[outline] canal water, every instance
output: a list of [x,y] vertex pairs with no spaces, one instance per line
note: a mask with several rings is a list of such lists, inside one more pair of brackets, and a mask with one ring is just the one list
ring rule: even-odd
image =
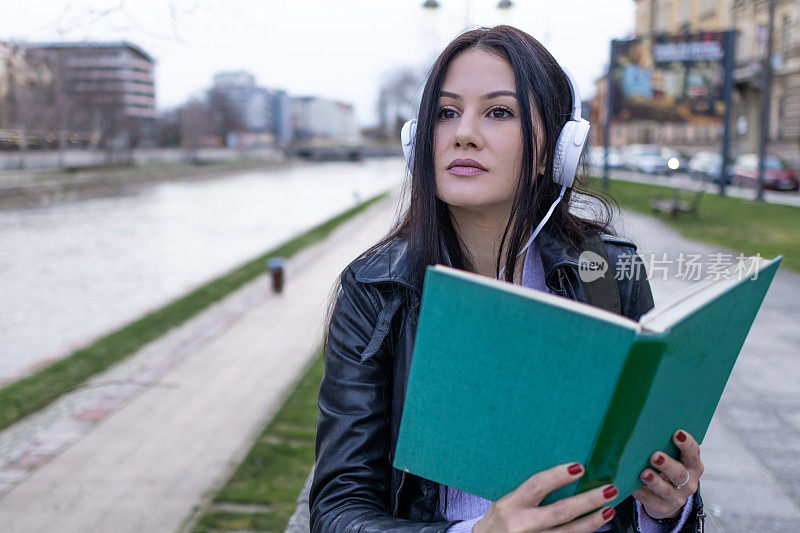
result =
[[81,200],[38,207],[0,211],[0,385],[13,381],[107,333],[356,204],[401,183],[403,176],[403,159],[395,158],[349,163],[296,164],[283,169],[255,171],[199,181],[182,181],[157,184],[131,195]]

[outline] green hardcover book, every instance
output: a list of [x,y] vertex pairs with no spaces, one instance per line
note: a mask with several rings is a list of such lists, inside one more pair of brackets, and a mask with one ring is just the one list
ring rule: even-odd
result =
[[686,429],[701,443],[733,367],[782,257],[770,261],[754,258],[750,269],[731,278],[699,283],[635,321],[576,301],[439,265],[427,269],[414,350],[394,463],[396,468],[494,501],[512,491],[533,474],[561,463],[580,461],[588,468],[584,478],[549,495],[545,504],[606,483],[615,483],[623,499],[642,486],[638,477],[654,451],[661,450],[677,458],[678,452],[670,439],[676,429]]

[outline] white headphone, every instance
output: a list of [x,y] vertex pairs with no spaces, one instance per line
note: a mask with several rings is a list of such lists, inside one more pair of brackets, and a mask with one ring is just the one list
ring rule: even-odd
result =
[[581,100],[577,84],[569,71],[562,68],[569,82],[572,98],[572,111],[570,120],[566,122],[561,131],[558,138],[554,155],[553,172],[553,180],[562,186],[571,187],[573,183],[579,159],[585,145],[590,127],[590,123],[581,117]]
[[[559,135],[555,148],[552,179],[557,184],[561,185],[561,190],[558,198],[553,202],[545,216],[534,230],[526,244],[517,256],[522,254],[531,244],[552,213],[558,203],[562,198],[567,188],[572,186],[580,157],[587,139],[590,123],[581,117],[581,103],[580,94],[576,83],[570,72],[562,67],[569,83],[572,101],[572,108],[570,118],[563,127]],[[411,119],[404,124],[401,131],[401,142],[409,174],[413,173],[413,165],[416,139],[417,119]],[[499,280],[505,268],[498,275]]]

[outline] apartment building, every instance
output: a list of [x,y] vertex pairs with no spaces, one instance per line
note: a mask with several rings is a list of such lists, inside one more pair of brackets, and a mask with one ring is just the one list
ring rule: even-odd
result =
[[229,145],[268,144],[286,148],[291,141],[292,136],[291,125],[291,103],[286,91],[270,89],[258,86],[253,75],[245,71],[218,72],[214,77],[213,87],[209,90],[209,98],[212,108],[222,113]]
[[149,146],[156,142],[156,127],[154,60],[138,46],[127,42],[78,42],[74,43],[37,43],[28,46],[45,53],[59,78],[64,97],[68,102],[70,129],[78,131],[91,131],[100,138],[103,144],[123,148],[133,146]]
[[[649,46],[652,40],[664,35],[699,35],[705,32],[736,30],[735,60],[731,116],[731,146],[733,154],[757,152],[760,122],[762,62],[766,53],[769,2],[765,0],[636,0],[635,35]],[[800,0],[776,0],[774,24],[769,142],[771,152],[800,162]],[[632,120],[612,125],[610,139],[611,145],[622,145],[639,142],[653,142],[673,145],[691,152],[704,148],[716,148],[721,144],[722,127],[720,123],[687,123],[649,120]],[[607,82],[605,76],[596,81],[596,92],[591,119],[596,126],[592,134],[592,142],[603,144],[603,124],[606,112]]]
[[352,104],[320,98],[315,96],[292,97],[292,114],[295,137],[300,143],[355,145],[359,144],[361,140],[359,129]]
[[9,149],[16,150],[54,145],[59,124],[58,115],[57,82],[53,67],[43,54],[17,43],[0,42],[0,149]]
[[[770,152],[800,162],[800,0],[777,0],[775,5],[772,52],[772,73],[770,101],[770,130],[768,135]],[[736,0],[731,2],[731,24],[737,31],[734,106],[732,137],[740,146],[740,152],[757,152],[760,132],[761,86],[761,66],[766,50],[768,26],[768,2],[763,0]]]

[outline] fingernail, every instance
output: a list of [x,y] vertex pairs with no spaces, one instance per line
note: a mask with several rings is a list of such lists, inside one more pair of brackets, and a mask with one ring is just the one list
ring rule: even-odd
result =
[[608,507],[610,508],[605,508],[602,512],[602,516],[604,520],[608,520],[612,518],[615,514],[615,510],[616,509]]
[[653,473],[649,472],[648,472],[643,476],[643,480],[646,482],[649,482],[653,480]]
[[653,462],[654,462],[655,465],[661,465],[664,463],[665,459],[666,458],[662,455],[657,455]]
[[568,473],[571,475],[576,475],[580,473],[583,469],[583,467],[578,463],[577,463],[570,465],[568,468]]
[[687,435],[682,431],[678,431],[676,438],[679,442],[685,442],[687,438]]
[[612,485],[603,490],[603,495],[605,499],[611,499],[615,497],[618,493],[618,491],[616,487]]

